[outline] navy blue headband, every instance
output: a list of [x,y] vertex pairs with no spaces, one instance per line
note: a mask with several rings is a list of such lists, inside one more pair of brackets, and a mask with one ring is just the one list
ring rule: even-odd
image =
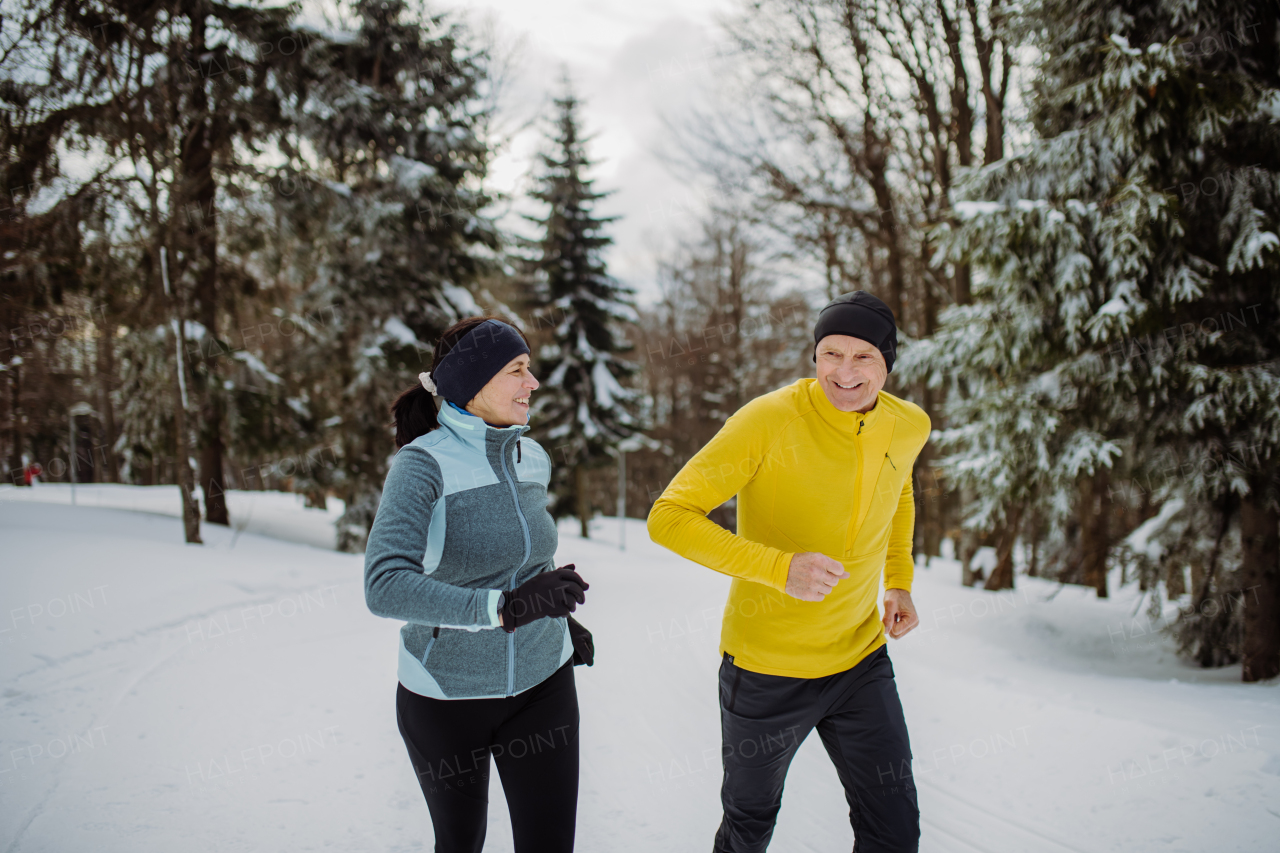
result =
[[529,354],[530,350],[519,332],[506,323],[494,320],[487,320],[468,331],[432,368],[430,374],[440,396],[463,407],[500,371],[512,360],[522,354]]

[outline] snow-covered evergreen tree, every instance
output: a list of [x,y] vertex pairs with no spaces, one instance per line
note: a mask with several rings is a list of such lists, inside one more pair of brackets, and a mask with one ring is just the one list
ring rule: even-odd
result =
[[387,406],[429,363],[434,338],[459,318],[482,313],[468,289],[491,264],[499,239],[492,222],[481,213],[490,201],[482,185],[487,164],[484,54],[473,47],[463,26],[403,0],[358,0],[350,31],[333,37],[315,60],[318,80],[297,121],[301,140],[292,165],[304,177],[291,201],[293,228],[303,250],[288,263],[307,285],[300,313],[325,317],[296,355],[314,364],[304,391],[316,423],[326,429],[325,444],[338,446],[340,470],[331,485],[348,506],[339,526],[339,546],[358,551],[373,521],[393,444]]
[[975,303],[946,310],[939,334],[908,349],[901,362],[904,376],[950,384],[945,471],[977,495],[966,523],[998,532],[1009,548],[1029,513],[1049,521],[1048,555],[1063,580],[1083,580],[1104,592],[1107,568],[1141,550],[1141,580],[1158,612],[1161,594],[1181,593],[1184,569],[1190,568],[1192,605],[1182,623],[1183,645],[1206,665],[1243,657],[1246,681],[1280,674],[1280,570],[1277,566],[1280,485],[1275,460],[1280,449],[1280,156],[1276,9],[1261,2],[1230,2],[1209,7],[1186,3],[1040,0],[1027,11],[1026,28],[1043,52],[1033,114],[1039,138],[1021,152],[969,174],[960,189],[959,224],[940,229],[938,263],[974,263]]
[[594,205],[608,194],[592,190],[593,180],[585,177],[591,166],[580,130],[579,102],[566,84],[566,92],[555,100],[557,112],[551,150],[541,155],[539,186],[531,195],[547,206],[546,216],[534,219],[542,234],[529,265],[532,279],[531,308],[554,324],[552,339],[536,354],[537,374],[543,386],[535,394],[529,422],[554,458],[550,510],[556,518],[575,513],[580,519],[582,537],[588,537],[587,470],[610,461],[610,450],[640,430],[638,394],[627,382],[640,368],[619,356],[632,348],[619,324],[637,322],[633,291],[609,275],[601,251],[612,242],[604,230],[614,218],[595,215]]
[[[237,318],[237,295],[256,283],[228,271],[220,253],[221,205],[230,187],[252,186],[261,175],[264,151],[284,133],[283,104],[297,94],[304,33],[294,29],[295,7],[200,0],[168,0],[142,5],[115,0],[86,4],[55,0],[26,0],[13,8],[20,21],[0,52],[0,104],[6,117],[0,132],[4,184],[42,193],[43,221],[36,230],[57,238],[28,241],[29,256],[15,259],[18,276],[40,279],[51,262],[95,296],[104,309],[103,334],[119,329],[167,327],[174,309],[196,326],[196,337],[226,348],[218,339]],[[228,407],[236,407],[242,373],[231,360],[205,357],[186,358],[184,379],[193,412],[192,433],[198,440],[200,481],[208,520],[226,524],[225,485]],[[148,389],[120,400],[131,423],[157,423],[165,411],[138,409],[165,397]],[[162,434],[147,436],[141,449],[148,456],[174,456],[174,449],[156,446]],[[150,381],[161,375],[144,367],[125,364],[130,381]],[[163,295],[159,257],[165,249],[173,298]],[[78,164],[64,173],[64,159]]]

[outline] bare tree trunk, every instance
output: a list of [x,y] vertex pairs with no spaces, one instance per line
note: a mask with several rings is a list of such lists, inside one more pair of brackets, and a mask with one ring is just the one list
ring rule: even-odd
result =
[[207,399],[201,409],[203,425],[201,432],[203,440],[200,457],[200,485],[205,498],[205,517],[208,522],[229,526],[229,516],[225,495],[225,480],[223,472],[224,450],[220,428],[222,420],[221,405]]
[[1038,577],[1040,568],[1040,544],[1041,528],[1040,511],[1037,507],[1032,512],[1026,533],[1027,539],[1030,543],[1030,554],[1027,575],[1031,577]]
[[997,563],[990,576],[984,584],[984,589],[991,591],[1014,588],[1013,552],[1018,536],[1022,513],[1022,507],[1015,509],[1004,525],[997,533]]
[[[25,437],[22,422],[22,414],[20,405],[21,389],[21,367],[15,363],[11,363],[5,371],[9,379],[10,397],[10,414],[11,438],[9,464],[10,471],[23,471],[23,454],[22,449]],[[14,480],[14,484],[20,486],[25,485],[25,475]]]
[[84,425],[81,418],[73,416],[70,420],[69,428],[74,440],[74,452],[70,456],[70,463],[69,470],[73,465],[74,481],[81,484],[97,482],[97,467],[94,461],[93,450],[94,445],[92,425]]
[[101,417],[105,447],[103,453],[104,480],[110,482],[120,482],[120,468],[115,446],[119,437],[111,397],[111,384],[115,376],[114,347],[117,326],[113,320],[107,319],[103,309],[97,344],[98,393],[98,411]]
[[[216,188],[213,171],[213,151],[218,142],[206,92],[204,76],[200,76],[192,89],[192,112],[182,145],[181,159],[184,178],[184,198],[194,244],[195,300],[199,319],[211,344],[217,337],[218,287],[216,201]],[[221,431],[224,418],[219,384],[216,378],[216,359],[204,359],[206,375],[200,409],[200,482],[205,498],[206,521],[227,526],[229,519],[225,497],[226,486],[223,468],[224,448]],[[205,8],[200,4],[190,14],[192,51],[198,58],[205,50]]]
[[194,495],[195,485],[189,461],[190,446],[187,437],[186,413],[182,405],[180,390],[174,382],[176,447],[179,458],[176,465],[178,483],[181,494],[185,540],[188,544],[201,544],[199,508]]
[[[934,455],[931,445],[926,443],[917,457],[913,473],[917,485],[915,492],[917,499],[917,528],[920,532],[921,550],[927,556],[940,556],[940,545],[944,528],[936,474],[932,466]],[[932,389],[925,386],[921,393],[923,408],[937,424],[940,419],[936,413]]]
[[1098,598],[1108,598],[1106,562],[1110,546],[1107,507],[1103,497],[1106,493],[1109,481],[1107,469],[1099,467],[1094,475],[1082,478],[1079,510],[1082,529],[1082,575],[1084,585],[1094,587]]
[[[915,465],[916,482],[922,487],[919,491],[918,517],[923,549],[926,556],[939,556],[942,532],[945,528],[945,508],[940,498],[936,473],[932,466],[936,453],[927,441],[917,458]],[[930,281],[926,280],[923,284],[923,315],[920,327],[920,337],[927,339],[937,331],[938,301]],[[943,420],[942,411],[945,400],[946,390],[935,391],[925,382],[921,382],[920,398],[922,406],[935,428],[941,428]],[[934,254],[934,247],[927,244],[923,247],[925,264],[929,264]]]
[[954,295],[956,303],[961,305],[968,304],[972,301],[971,276],[970,264],[961,263],[956,265],[956,272],[954,282]]
[[189,461],[190,451],[187,427],[186,398],[183,351],[182,317],[176,292],[170,291],[165,251],[163,246],[160,251],[162,275],[164,279],[164,289],[169,302],[171,322],[167,337],[176,354],[174,380],[171,386],[175,416],[176,476],[179,485],[185,536],[185,541],[190,544],[202,544],[200,533],[200,516],[194,493],[195,486]]
[[586,466],[580,463],[574,466],[575,493],[577,512],[580,522],[580,530],[582,538],[589,538],[589,497],[587,491],[588,486]]
[[[937,7],[946,38],[948,54],[952,67],[951,83],[952,138],[956,147],[958,168],[970,167],[973,161],[972,140],[974,121],[974,108],[970,101],[968,72],[964,63],[962,48],[962,39],[957,19],[952,18],[945,3],[939,0]],[[971,299],[970,270],[968,264],[961,263],[956,266],[953,284],[953,296],[957,304],[968,304]],[[947,198],[950,187],[950,180],[943,187],[943,198]]]
[[[985,128],[984,166],[1002,158],[1004,129],[1003,108],[1007,91],[1010,57],[998,38],[997,30],[1001,19],[998,0],[993,0],[988,9],[988,18],[993,32],[983,33],[976,0],[965,0],[973,32],[981,82],[981,89],[984,100]],[[1001,44],[1003,78],[998,90],[994,87],[992,61],[996,44]]]
[[978,549],[988,545],[990,541],[990,533],[984,533],[980,534],[968,528],[962,528],[958,549],[962,565],[962,583],[966,586],[973,586],[979,581],[986,581],[982,569],[973,569],[971,564]]
[[870,177],[869,182],[879,208],[884,212],[881,217],[883,232],[881,237],[882,245],[886,252],[885,270],[887,290],[880,294],[892,312],[898,326],[904,326],[903,308],[904,304],[905,278],[901,224],[893,207],[895,198],[888,182],[888,159],[884,144],[878,139],[868,117],[866,134]]
[[1268,506],[1261,490],[1256,488],[1242,501],[1240,509],[1243,555],[1241,577],[1243,597],[1243,620],[1244,624],[1242,681],[1255,682],[1280,675],[1280,556],[1280,513]]

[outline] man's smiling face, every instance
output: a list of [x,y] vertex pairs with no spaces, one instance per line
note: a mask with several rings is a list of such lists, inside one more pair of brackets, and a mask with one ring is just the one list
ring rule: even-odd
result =
[[831,334],[822,338],[816,349],[817,379],[833,406],[840,411],[868,412],[874,405],[887,377],[887,366],[883,355],[877,347],[865,340],[842,334]]

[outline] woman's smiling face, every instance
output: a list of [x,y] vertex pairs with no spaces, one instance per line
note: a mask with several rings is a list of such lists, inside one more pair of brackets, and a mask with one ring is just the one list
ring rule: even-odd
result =
[[532,391],[537,389],[540,384],[530,371],[530,356],[523,353],[512,360],[489,381],[465,407],[470,412],[480,417],[489,424],[501,427],[526,424],[528,420]]

